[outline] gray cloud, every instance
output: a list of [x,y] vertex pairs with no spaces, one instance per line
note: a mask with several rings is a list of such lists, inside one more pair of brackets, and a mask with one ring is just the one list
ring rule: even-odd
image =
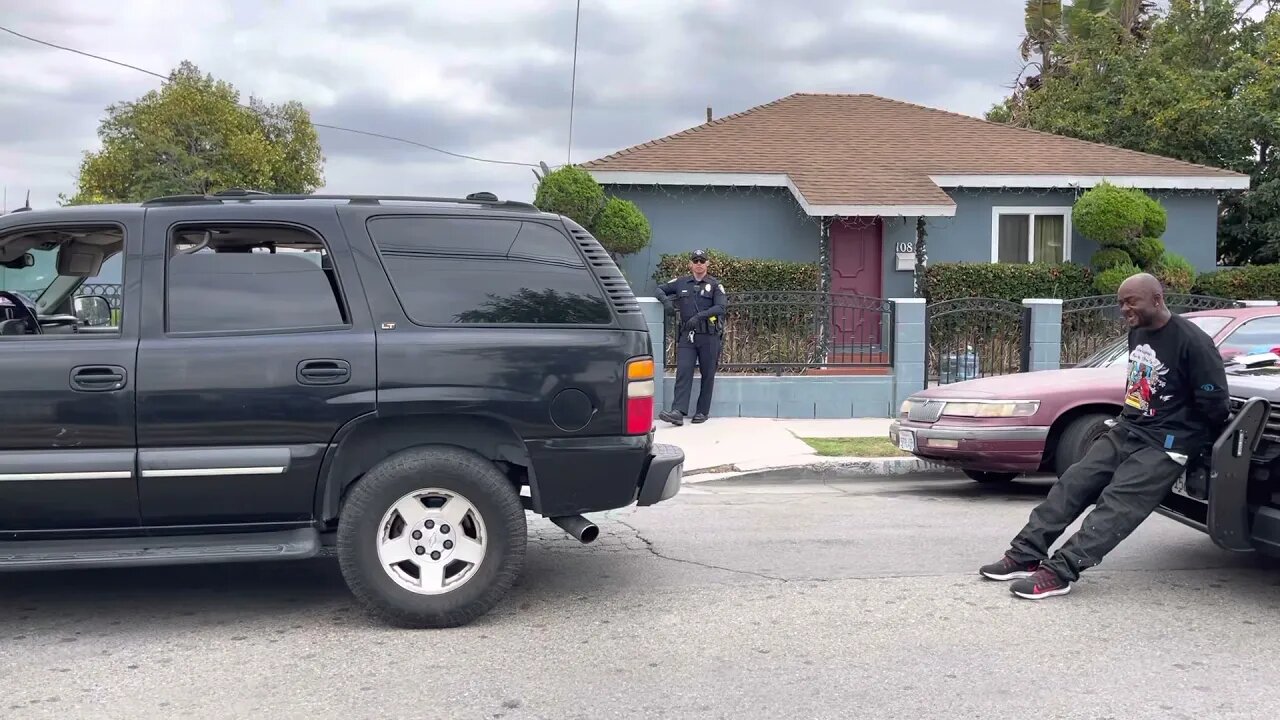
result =
[[[166,73],[182,57],[268,102],[302,99],[316,121],[408,138],[458,152],[520,162],[564,162],[574,21],[572,3],[520,0],[497,12],[462,4],[336,0],[287,6],[237,0],[201,8],[192,33],[176,35],[151,11],[109,14],[67,2],[14,3],[3,22],[19,31]],[[1023,0],[959,3],[952,0],[810,0],[800,5],[754,0],[715,4],[654,0],[641,7],[622,1],[583,4],[574,133],[574,160],[583,161],[699,124],[709,103],[721,117],[799,91],[869,92],[976,115],[997,101],[1016,70]],[[0,184],[32,187],[34,199],[49,205],[59,191],[67,191],[81,152],[92,146],[105,106],[159,86],[154,78],[0,35],[0,63],[32,69],[33,78],[0,96]],[[481,187],[525,200],[532,196],[530,170],[464,161],[408,145],[321,129],[328,185],[346,191],[466,193]]]

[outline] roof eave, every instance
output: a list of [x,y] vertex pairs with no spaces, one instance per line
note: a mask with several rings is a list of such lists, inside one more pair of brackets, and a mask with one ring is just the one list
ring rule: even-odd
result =
[[975,188],[988,189],[1011,188],[1065,189],[1092,188],[1105,181],[1117,186],[1156,190],[1190,190],[1213,191],[1246,190],[1250,188],[1250,176],[1224,173],[1217,175],[1083,175],[1061,174],[931,174],[928,178],[941,188]]
[[585,168],[600,185],[647,185],[787,188],[806,214],[813,217],[865,217],[869,216],[892,217],[896,216],[913,217],[925,216],[950,217],[955,215],[956,208],[954,202],[943,204],[900,204],[880,205],[858,204],[814,204],[809,202],[786,173],[685,172],[618,170],[601,170]]

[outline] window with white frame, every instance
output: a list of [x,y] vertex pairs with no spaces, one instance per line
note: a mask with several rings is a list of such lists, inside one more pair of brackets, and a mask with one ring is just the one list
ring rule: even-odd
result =
[[1033,262],[1060,263],[1071,260],[1071,207],[994,207],[992,219],[992,262],[1009,263],[1029,263]]

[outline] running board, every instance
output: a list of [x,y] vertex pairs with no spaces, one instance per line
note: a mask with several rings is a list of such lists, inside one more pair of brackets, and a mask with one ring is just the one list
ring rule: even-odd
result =
[[283,531],[209,535],[0,542],[0,571],[48,570],[176,565],[303,559],[317,556],[321,546],[319,533],[313,527]]

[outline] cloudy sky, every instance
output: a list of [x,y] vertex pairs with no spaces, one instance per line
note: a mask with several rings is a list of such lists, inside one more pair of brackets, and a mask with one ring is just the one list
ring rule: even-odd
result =
[[[106,2],[99,0],[0,0],[0,26],[37,38],[165,74],[184,59],[266,102],[299,100],[308,106],[316,122],[402,137],[458,153],[511,162],[561,164],[567,159],[575,0],[189,0]],[[704,122],[708,104],[719,117],[799,91],[872,93],[978,116],[1001,98],[1018,72],[1023,0],[801,0],[582,0],[572,160],[582,162]],[[29,188],[33,207],[54,206],[59,192],[72,193],[80,153],[97,147],[96,129],[108,104],[137,97],[161,84],[152,76],[0,33],[0,186],[7,188],[8,210],[20,205]],[[534,176],[528,167],[465,160],[400,143],[321,128],[328,192],[462,195],[485,189],[513,199],[532,199]]]

